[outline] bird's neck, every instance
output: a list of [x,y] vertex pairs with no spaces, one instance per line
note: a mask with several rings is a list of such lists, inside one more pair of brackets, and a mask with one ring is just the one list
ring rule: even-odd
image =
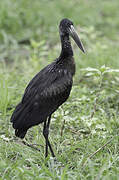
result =
[[71,45],[70,38],[69,40],[69,35],[62,35],[60,36],[61,40],[61,51],[60,58],[65,58],[69,56],[73,56],[73,51]]

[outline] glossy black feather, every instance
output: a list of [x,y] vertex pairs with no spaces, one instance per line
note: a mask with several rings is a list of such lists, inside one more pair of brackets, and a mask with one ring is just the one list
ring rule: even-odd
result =
[[[75,31],[74,32],[73,24],[70,20],[66,19],[62,20],[59,26],[61,42],[61,52],[59,58],[58,58],[52,63],[47,66],[38,73],[30,82],[26,88],[23,97],[21,101],[16,107],[11,117],[11,122],[13,123],[13,127],[15,130],[15,135],[23,139],[28,129],[33,126],[37,125],[43,122],[44,122],[44,127],[43,134],[46,140],[46,146],[47,148],[48,145],[50,149],[53,156],[54,156],[54,154],[48,139],[48,131],[50,120],[52,113],[56,111],[60,105],[61,105],[66,101],[69,96],[72,86],[73,80],[73,76],[75,73],[75,65],[73,57],[73,52],[70,41],[69,36],[70,33],[72,33],[72,36],[81,50],[85,51],[84,50],[80,41]],[[47,125],[46,124],[47,119],[49,116],[49,119]],[[46,156],[47,156],[47,150],[48,150],[46,147]]]
[[[63,60],[65,63],[60,62],[59,59],[58,59],[51,64],[46,67],[42,70],[33,78],[29,84],[26,89],[23,97],[22,100],[17,106],[11,117],[11,122],[13,122],[13,127],[17,130],[16,132],[20,131],[22,135],[25,132],[31,127],[40,123],[41,123],[46,120],[47,117],[55,111],[57,110],[57,108],[65,102],[69,96],[71,90],[72,84],[72,75],[73,75],[75,71],[75,67],[73,59],[70,56],[71,60],[70,62],[68,58]],[[22,138],[25,136],[21,136],[17,133],[16,134],[16,135]],[[73,70],[72,68],[73,65]]]

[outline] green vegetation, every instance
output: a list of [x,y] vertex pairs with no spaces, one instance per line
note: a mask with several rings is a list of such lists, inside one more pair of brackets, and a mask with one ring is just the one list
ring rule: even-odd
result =
[[[94,180],[118,180],[119,178],[119,87],[119,4],[118,0],[105,0],[101,1],[95,0],[62,0],[58,1],[54,0],[22,0],[18,1],[14,0],[1,0],[0,3],[0,179],[21,179],[25,180],[34,179],[59,179],[64,180],[68,179],[77,180],[83,179]],[[59,55],[60,51],[60,43],[58,31],[58,25],[60,20],[65,17],[72,19],[77,30],[80,34],[82,40],[87,51],[85,55],[77,48],[73,42],[75,59],[77,69],[71,94],[67,102],[58,109],[54,114],[52,118],[50,130],[50,140],[53,146],[58,161],[54,161],[50,156],[46,159],[44,157],[44,147],[45,143],[42,133],[42,124],[36,127],[31,128],[28,132],[26,138],[27,143],[31,144],[40,149],[40,152],[23,144],[19,139],[14,136],[14,131],[9,120],[15,106],[20,100],[25,88],[27,84],[35,74]],[[28,45],[17,43],[24,40],[31,41]]]

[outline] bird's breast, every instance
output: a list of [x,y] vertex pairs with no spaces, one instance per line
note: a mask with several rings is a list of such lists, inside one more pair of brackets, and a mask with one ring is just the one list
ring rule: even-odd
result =
[[76,70],[75,63],[73,56],[69,56],[62,59],[59,59],[60,62],[58,62],[58,68],[59,66],[61,70],[62,69],[67,72],[71,73],[72,77],[74,75]]

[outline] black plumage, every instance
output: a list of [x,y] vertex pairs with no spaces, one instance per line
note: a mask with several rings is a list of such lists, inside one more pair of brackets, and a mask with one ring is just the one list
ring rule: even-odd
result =
[[56,111],[60,105],[61,105],[66,101],[69,96],[72,87],[73,79],[72,80],[74,73],[75,75],[75,64],[73,56],[73,52],[70,41],[69,36],[70,34],[73,39],[74,39],[76,43],[84,53],[84,49],[82,44],[74,28],[73,24],[70,20],[66,19],[64,19],[60,22],[59,29],[61,41],[61,52],[59,57],[53,62],[40,71],[30,82],[27,87],[26,86],[25,92],[21,101],[16,107],[11,117],[11,122],[13,123],[13,127],[15,130],[15,135],[21,138],[24,138],[26,134],[28,129],[43,122],[44,122],[43,134],[45,138],[46,142],[46,152],[45,156],[47,157],[48,153],[48,145],[53,156],[55,156],[48,139],[50,121],[52,113]]

